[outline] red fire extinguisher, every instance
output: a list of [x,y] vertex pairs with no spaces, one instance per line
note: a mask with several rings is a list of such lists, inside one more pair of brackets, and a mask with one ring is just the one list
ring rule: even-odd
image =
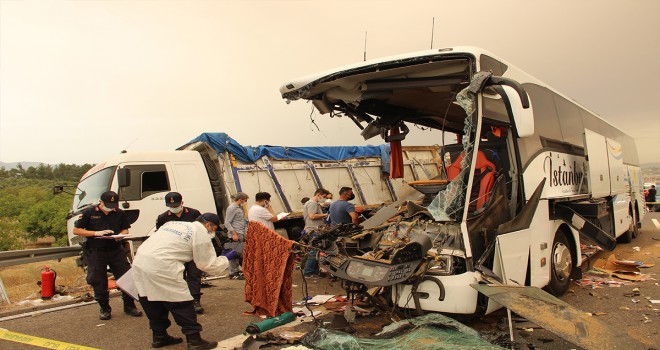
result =
[[48,266],[44,266],[42,270],[41,277],[41,295],[42,299],[49,299],[53,297],[55,292],[55,285],[56,273],[53,269],[52,271]]

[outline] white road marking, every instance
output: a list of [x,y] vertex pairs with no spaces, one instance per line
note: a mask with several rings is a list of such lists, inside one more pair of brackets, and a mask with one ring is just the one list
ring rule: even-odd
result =
[[652,219],[652,221],[658,230],[659,228],[660,230],[660,223],[657,219],[653,218],[655,219]]

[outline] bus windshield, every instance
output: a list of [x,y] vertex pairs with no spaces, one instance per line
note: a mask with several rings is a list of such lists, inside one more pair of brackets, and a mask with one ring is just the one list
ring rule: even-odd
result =
[[449,152],[450,146],[443,150],[443,160],[446,176],[449,181],[447,186],[438,193],[428,207],[429,211],[437,221],[459,221],[462,217],[466,202],[467,192],[467,183],[474,150],[474,143],[476,128],[474,115],[476,110],[476,97],[468,92],[468,88],[465,88],[456,95],[456,103],[460,105],[466,112],[466,116],[464,120],[463,132],[460,136],[460,147],[457,148],[453,155]]
[[74,197],[73,208],[75,210],[90,204],[94,204],[99,200],[102,193],[109,190],[113,175],[114,175],[116,168],[114,166],[103,169],[92,175],[85,178],[78,184],[78,188]]

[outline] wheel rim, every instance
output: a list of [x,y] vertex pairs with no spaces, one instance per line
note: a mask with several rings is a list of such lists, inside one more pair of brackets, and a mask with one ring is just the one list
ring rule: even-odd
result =
[[561,242],[556,242],[553,253],[553,263],[555,274],[558,280],[562,281],[569,278],[572,266],[571,254],[569,248]]

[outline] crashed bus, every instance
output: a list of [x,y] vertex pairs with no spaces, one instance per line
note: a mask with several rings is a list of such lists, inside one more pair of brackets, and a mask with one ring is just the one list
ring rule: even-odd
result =
[[[286,82],[279,90],[286,101],[310,100],[320,113],[351,118],[366,140],[379,135],[391,144],[393,166],[398,163],[397,147],[406,137],[413,126],[430,128],[437,132],[441,163],[438,176],[428,181],[409,182],[424,198],[414,201],[398,200],[358,226],[348,225],[320,228],[312,245],[321,250],[320,261],[345,282],[348,291],[364,291],[379,286],[391,304],[403,308],[460,314],[489,313],[501,306],[480,294],[471,286],[483,281],[494,281],[505,285],[541,287],[555,295],[562,295],[569,286],[571,276],[577,276],[582,259],[580,243],[584,238],[606,250],[612,250],[617,242],[628,242],[636,236],[644,211],[641,173],[634,140],[627,134],[537,79],[483,49],[472,47],[456,47],[413,53],[364,62]],[[445,133],[456,135],[454,143],[445,142]]]

